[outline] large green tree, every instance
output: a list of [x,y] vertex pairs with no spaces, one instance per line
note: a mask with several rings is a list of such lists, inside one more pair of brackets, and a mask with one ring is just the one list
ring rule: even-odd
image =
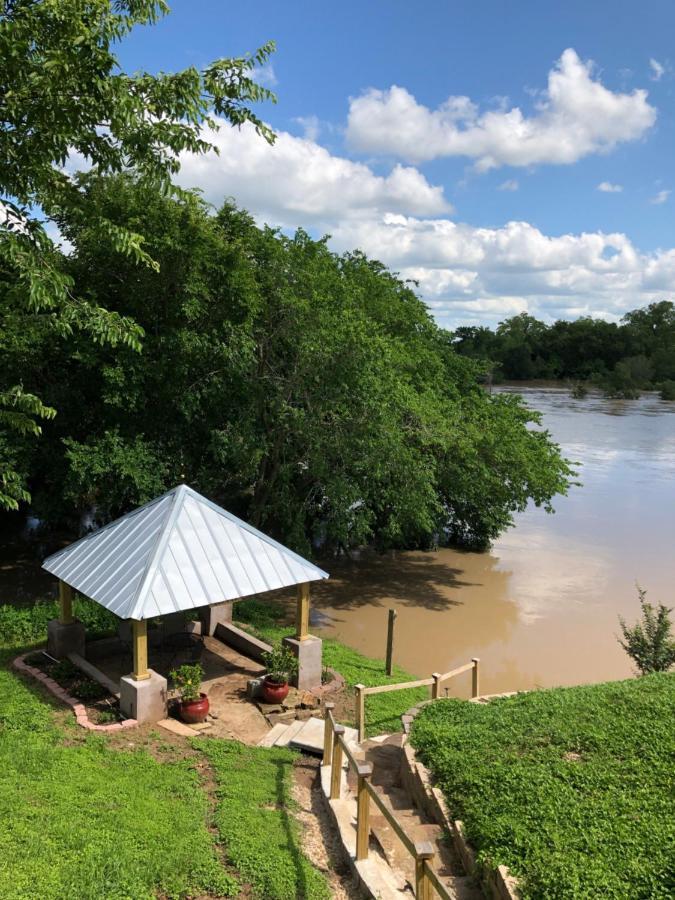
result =
[[[163,0],[0,0],[0,331],[0,349],[5,352],[25,341],[24,335],[45,324],[66,336],[85,331],[95,342],[138,349],[143,333],[137,322],[79,294],[44,228],[45,220],[66,220],[73,225],[88,216],[87,227],[100,241],[135,263],[154,269],[158,262],[147,252],[142,235],[127,224],[121,225],[104,216],[93,218],[91,208],[85,206],[80,182],[67,173],[69,159],[103,174],[133,170],[138,178],[158,191],[168,194],[181,151],[205,152],[204,126],[216,127],[215,115],[235,126],[251,121],[266,140],[274,136],[252,110],[252,104],[274,97],[253,79],[255,65],[265,62],[274,47],[269,43],[248,57],[218,59],[201,71],[195,68],[154,75],[144,72],[128,74],[121,70],[115,52],[116,46],[134,27],[152,24],[169,9]],[[54,408],[26,389],[22,379],[14,383],[0,382],[0,507],[13,508],[28,497],[25,481],[26,436],[40,434],[39,418],[54,416]]]
[[[372,541],[382,546],[425,546],[450,539],[482,547],[511,523],[512,514],[531,500],[548,506],[554,494],[566,491],[570,471],[546,433],[527,427],[535,417],[513,396],[489,396],[477,384],[480,366],[455,354],[449,334],[437,327],[415,293],[380,264],[357,252],[339,255],[301,230],[291,237],[257,226],[249,215],[227,204],[214,216],[195,194],[172,200],[127,177],[106,178],[90,175],[80,179],[87,215],[60,225],[75,249],[65,265],[79,295],[141,325],[146,335],[141,355],[126,346],[97,346],[79,336],[67,340],[46,332],[16,362],[35,379],[28,386],[61,410],[32,456],[32,486],[41,514],[53,520],[68,509],[75,515],[93,506],[105,520],[183,479],[301,550],[314,541],[333,549]],[[100,217],[143,234],[158,269],[141,267],[98,239],[95,223]]]

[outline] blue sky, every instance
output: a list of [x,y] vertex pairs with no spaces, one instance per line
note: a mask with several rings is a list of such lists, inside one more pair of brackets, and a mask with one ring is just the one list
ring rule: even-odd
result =
[[331,232],[336,250],[360,247],[420,284],[420,291],[442,325],[492,323],[525,309],[548,320],[587,314],[616,319],[626,310],[670,294],[675,274],[675,175],[672,164],[675,130],[673,115],[675,4],[661,1],[604,3],[474,2],[305,2],[238,4],[208,0],[173,0],[171,14],[154,27],[136,31],[119,48],[125,69],[172,70],[251,50],[272,38],[279,48],[262,77],[277,94],[279,103],[260,110],[280,136],[271,151],[252,134],[218,133],[221,157],[184,161],[182,183],[199,186],[215,205],[230,194],[261,219],[288,229],[305,224],[313,233]]

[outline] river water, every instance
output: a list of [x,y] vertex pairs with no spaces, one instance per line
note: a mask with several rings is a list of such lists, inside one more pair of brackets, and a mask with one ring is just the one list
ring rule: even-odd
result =
[[[319,635],[335,637],[370,656],[384,656],[388,609],[396,608],[395,662],[421,678],[459,665],[480,656],[482,693],[619,679],[631,675],[631,663],[617,642],[618,614],[632,622],[640,614],[635,582],[647,589],[650,602],[675,606],[675,404],[662,402],[652,393],[634,401],[611,401],[596,395],[575,401],[564,388],[518,388],[529,406],[543,413],[543,422],[568,458],[577,462],[582,486],[555,500],[555,515],[533,507],[518,515],[516,525],[483,554],[444,549],[434,552],[401,552],[328,563],[331,580],[314,586],[312,630]],[[451,694],[467,696],[469,676],[452,683]]]

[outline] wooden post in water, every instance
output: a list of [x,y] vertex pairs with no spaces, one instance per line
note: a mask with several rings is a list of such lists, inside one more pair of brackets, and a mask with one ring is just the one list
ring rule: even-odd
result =
[[324,706],[325,713],[324,726],[324,743],[322,765],[327,766],[331,765],[332,755],[333,736],[332,731],[332,721],[331,717],[335,704],[331,702],[326,702]]
[[343,753],[340,739],[344,734],[344,726],[336,724],[333,730],[333,742],[332,759],[330,799],[339,799],[340,795]]
[[366,782],[372,775],[372,764],[365,763],[359,765],[357,769],[357,826],[356,861],[368,858],[369,844],[369,803],[370,799]]
[[432,900],[432,885],[427,873],[427,867],[434,855],[433,845],[429,841],[420,842],[415,845],[416,855],[415,865],[416,873],[416,887],[415,896],[416,900]]
[[394,625],[397,615],[396,610],[390,609],[388,613],[388,628],[387,637],[386,660],[386,674],[390,677],[393,673],[393,652],[394,630]]
[[480,658],[472,658],[472,662],[474,667],[472,671],[472,698],[475,698],[479,696],[479,666]]

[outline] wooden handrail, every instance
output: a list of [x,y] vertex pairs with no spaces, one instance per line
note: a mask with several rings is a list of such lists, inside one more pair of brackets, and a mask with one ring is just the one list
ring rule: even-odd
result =
[[356,722],[359,743],[365,739],[365,698],[370,695],[428,686],[432,686],[432,699],[438,699],[440,695],[440,687],[442,682],[472,670],[472,700],[479,696],[479,658],[472,658],[471,662],[444,673],[434,673],[431,678],[393,684],[387,684],[370,687],[360,684],[355,685],[356,713]]
[[324,765],[330,766],[330,800],[340,799],[343,754],[357,775],[356,861],[368,859],[369,851],[370,819],[370,800],[374,802],[395,834],[415,861],[416,900],[432,900],[434,890],[444,900],[455,900],[454,896],[440,880],[433,868],[434,847],[428,842],[416,843],[411,840],[393,812],[371,783],[372,765],[360,761],[355,758],[344,736],[345,728],[334,721],[333,711],[334,704],[326,703],[325,708]]

